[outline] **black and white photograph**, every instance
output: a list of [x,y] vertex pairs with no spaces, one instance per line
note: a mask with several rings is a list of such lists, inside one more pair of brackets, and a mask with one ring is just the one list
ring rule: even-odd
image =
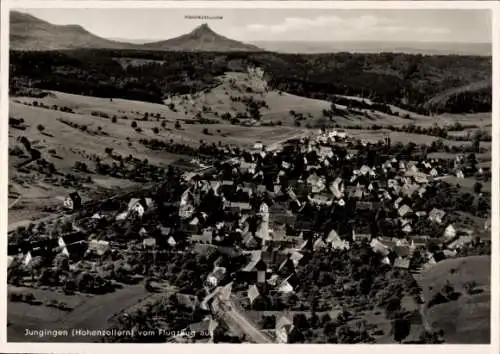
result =
[[23,7],[19,1],[9,12],[8,75],[8,155],[7,336],[7,343],[270,343],[289,344],[491,344],[492,168],[493,13],[490,9],[440,8],[361,8],[247,7],[69,7]]

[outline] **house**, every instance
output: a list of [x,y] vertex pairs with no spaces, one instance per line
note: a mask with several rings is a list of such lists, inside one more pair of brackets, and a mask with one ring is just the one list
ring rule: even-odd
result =
[[401,258],[405,258],[410,256],[411,254],[411,249],[409,245],[396,245],[393,249],[393,250],[397,257]]
[[61,250],[61,253],[67,256],[68,258],[70,255],[68,249],[64,240],[62,237],[59,237],[58,240],[58,245]]
[[90,240],[88,244],[87,254],[91,254],[99,256],[102,256],[106,254],[110,249],[110,245],[108,241],[100,240]]
[[329,206],[333,204],[333,201],[329,195],[323,194],[317,194],[313,195],[308,195],[308,199],[312,204],[325,206]]
[[138,198],[132,198],[129,202],[127,216],[135,216],[142,217],[144,213],[147,208],[147,204],[145,200],[143,198],[142,200]]
[[318,251],[319,250],[327,247],[327,245],[324,240],[320,237],[316,239],[313,244],[313,249],[314,251]]
[[340,238],[338,234],[335,230],[331,230],[327,237],[325,241],[328,245],[329,243],[333,249],[338,249],[342,250],[343,249],[349,249],[350,247],[349,242]]
[[251,285],[248,290],[247,293],[247,295],[249,299],[251,304],[260,296],[260,293],[256,285]]
[[422,247],[426,246],[430,238],[430,236],[426,235],[416,235],[414,236],[410,236],[410,239],[412,243],[413,243],[415,247]]
[[485,222],[484,226],[484,230],[489,231],[491,231],[491,218],[488,218]]
[[433,208],[429,214],[429,220],[436,223],[441,224],[445,215],[446,215],[446,212],[440,209],[434,208]]
[[410,260],[406,258],[406,259],[399,257],[395,259],[394,264],[394,268],[402,270],[409,270]]
[[170,236],[167,241],[168,245],[172,247],[176,246],[177,242],[175,240],[172,236]]
[[411,233],[413,229],[412,228],[410,223],[406,223],[401,229],[404,233],[409,234]]
[[79,194],[76,192],[71,192],[64,201],[64,208],[69,211],[73,211],[78,210],[81,208],[82,204],[81,198]]
[[370,241],[372,237],[371,234],[357,234],[353,228],[352,235],[352,240],[355,242],[361,242],[365,240],[368,241]]
[[403,217],[413,212],[411,208],[407,205],[405,204],[398,209],[398,213],[400,217]]
[[390,252],[390,248],[385,245],[377,239],[372,239],[372,242],[371,240],[370,245],[374,252],[383,255],[385,258]]
[[195,209],[193,205],[189,204],[181,204],[179,208],[179,217],[182,219],[187,219],[193,216]]
[[213,240],[213,234],[212,230],[206,228],[200,236],[199,234],[191,235],[190,240],[191,243],[198,243],[211,244]]
[[226,268],[216,266],[212,272],[207,276],[207,284],[212,287],[215,287],[219,285],[221,281],[225,278],[226,274]]
[[226,210],[229,211],[236,213],[247,213],[251,211],[252,209],[250,203],[246,202],[227,202],[225,205]]
[[451,250],[455,250],[461,248],[470,243],[473,241],[473,236],[469,235],[462,235],[464,236],[459,236],[456,240],[447,245],[447,248]]
[[28,266],[31,264],[32,260],[33,259],[30,251],[28,251],[23,258],[23,265],[27,267]]
[[277,291],[280,293],[284,293],[286,294],[293,293],[294,291],[294,287],[290,282],[291,274],[290,276],[283,280],[278,287]]
[[444,232],[444,234],[443,236],[447,242],[448,241],[451,240],[455,238],[457,234],[456,230],[453,226],[452,224],[451,224],[447,226]]
[[279,318],[276,322],[276,329],[275,327],[276,335],[276,339],[278,343],[288,343],[288,337],[291,332],[294,328],[293,321],[289,316],[283,315],[283,316]]
[[260,283],[265,282],[267,276],[266,275],[268,267],[267,263],[262,259],[262,251],[258,250],[259,251],[249,251],[250,256],[250,260],[245,267],[242,268],[238,274],[239,276],[244,278],[248,281],[255,280]]

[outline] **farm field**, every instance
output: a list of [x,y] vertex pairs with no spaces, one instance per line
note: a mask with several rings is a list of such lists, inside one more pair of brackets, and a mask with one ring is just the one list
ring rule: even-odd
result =
[[[490,322],[490,256],[472,256],[470,257],[450,259],[438,263],[423,273],[419,282],[423,290],[427,307],[424,311],[425,316],[431,325],[438,327],[444,330],[446,342],[451,344],[463,342],[464,336],[472,343],[482,343],[489,342]],[[428,307],[429,301],[448,281],[456,291],[462,294],[457,300]],[[467,294],[463,286],[473,281],[475,285],[473,294]]]
[[[143,284],[123,287],[115,292],[97,296],[77,295],[68,296],[50,291],[29,288],[29,291],[34,293],[37,299],[53,299],[66,302],[73,310],[67,313],[40,305],[36,306],[23,303],[8,303],[8,320],[11,324],[8,328],[8,336],[15,341],[25,341],[24,328],[37,329],[64,329],[79,328],[84,329],[88,328],[101,329],[106,329],[112,316],[137,304],[153,294],[146,291]],[[83,338],[75,336],[68,338],[61,337],[53,338],[44,337],[30,340],[43,342],[44,341],[92,341],[93,338]]]

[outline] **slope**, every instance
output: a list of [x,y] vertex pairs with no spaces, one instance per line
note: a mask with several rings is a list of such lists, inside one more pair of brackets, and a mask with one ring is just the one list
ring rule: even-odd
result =
[[212,30],[206,23],[197,27],[189,33],[168,40],[143,44],[144,49],[164,51],[195,51],[218,52],[229,52],[236,51],[251,52],[262,51],[261,49],[254,45],[243,43],[220,35]]
[[14,11],[10,12],[10,49],[17,50],[59,50],[81,48],[101,48],[124,49],[132,48],[130,44],[105,39],[97,36],[89,32],[82,27],[77,25],[55,25],[39,19],[31,15]]
[[[490,342],[490,278],[491,256],[473,256],[462,258],[450,259],[438,263],[421,274],[420,284],[423,290],[426,303],[424,315],[431,326],[444,331],[446,343],[464,343],[485,344]],[[455,292],[461,294],[458,299],[434,305],[429,307],[430,301],[443,287],[448,282],[453,287]],[[471,292],[463,289],[473,282],[476,283]]]

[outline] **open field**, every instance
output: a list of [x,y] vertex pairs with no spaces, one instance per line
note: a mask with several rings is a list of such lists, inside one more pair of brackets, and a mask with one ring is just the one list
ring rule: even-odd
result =
[[[27,339],[24,335],[24,328],[37,329],[106,329],[112,316],[138,303],[152,294],[146,291],[143,284],[127,286],[112,293],[96,296],[86,296],[82,298],[78,295],[68,296],[50,291],[30,289],[37,298],[48,298],[66,302],[75,306],[71,312],[61,314],[59,310],[55,311],[51,308],[39,307],[40,310],[33,310],[38,307],[22,303],[8,303],[8,320],[11,324],[8,328],[8,335],[9,341],[26,341]],[[74,337],[40,338],[28,338],[32,341],[80,341],[90,342],[97,338],[72,336]]]
[[[353,138],[361,139],[362,140],[376,142],[383,139],[389,133],[393,143],[402,142],[400,143],[406,144],[413,141],[416,144],[430,144],[434,141],[441,140],[448,146],[465,146],[470,145],[470,142],[449,140],[427,135],[402,132],[393,132],[386,129],[374,130],[345,129]],[[487,149],[491,149],[491,142],[481,142],[481,146]]]
[[[425,316],[432,326],[444,330],[446,343],[462,343],[465,337],[469,343],[489,343],[490,325],[490,276],[491,256],[473,256],[471,257],[451,259],[440,262],[423,273],[419,281],[423,290],[427,307],[431,298],[448,282],[452,285],[455,291],[462,294],[458,299],[428,307],[424,311]],[[475,293],[469,294],[464,290],[464,284],[472,281],[476,282]]]

